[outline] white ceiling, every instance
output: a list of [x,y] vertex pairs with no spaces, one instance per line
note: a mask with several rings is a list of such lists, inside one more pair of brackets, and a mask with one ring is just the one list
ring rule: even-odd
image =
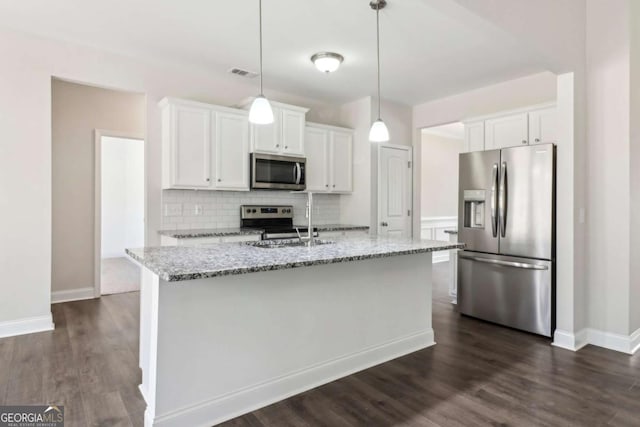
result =
[[446,138],[451,139],[464,140],[464,125],[459,122],[453,123],[427,128],[422,129],[422,134],[432,135]]
[[[80,43],[130,55],[183,63],[218,71],[225,71],[232,67],[258,71],[258,55],[257,0],[0,0],[0,26],[38,35]],[[389,5],[381,13],[382,98],[411,105],[541,71],[541,61],[507,34],[489,24],[451,0],[388,0]],[[343,102],[375,94],[375,14],[369,7],[368,0],[263,0],[265,94],[271,88],[331,102]],[[309,59],[313,53],[326,50],[338,52],[346,58],[342,66],[335,74],[324,75],[313,67]]]

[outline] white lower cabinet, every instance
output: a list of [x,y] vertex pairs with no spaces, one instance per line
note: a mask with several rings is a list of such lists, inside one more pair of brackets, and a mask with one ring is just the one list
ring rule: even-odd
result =
[[163,152],[162,183],[163,189],[197,189],[249,191],[249,172],[248,168],[249,148],[249,134],[248,113],[245,111],[195,102],[165,98],[160,104],[162,111],[162,136]]
[[[449,264],[450,272],[449,295],[451,296],[453,304],[457,304],[457,286],[458,264],[458,254],[459,250],[455,249],[450,251],[450,260]],[[449,233],[449,241],[453,243],[457,243],[457,233]]]
[[320,239],[351,238],[365,237],[368,236],[369,232],[368,230],[339,230],[337,231],[319,231],[318,235]]
[[222,243],[240,242],[259,241],[262,237],[257,234],[255,235],[239,235],[216,237],[204,237],[182,238],[177,238],[169,236],[161,236],[161,246],[185,246],[189,247],[213,244]]
[[311,124],[306,127],[305,133],[306,165],[306,182],[307,190],[317,192],[340,193],[349,193],[353,191],[353,130],[317,124]]

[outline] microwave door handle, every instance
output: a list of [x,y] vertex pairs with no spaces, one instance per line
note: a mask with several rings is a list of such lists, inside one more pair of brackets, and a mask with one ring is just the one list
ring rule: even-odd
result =
[[302,175],[300,162],[296,162],[295,165],[295,182],[296,184],[300,184],[301,178]]
[[491,216],[492,234],[495,239],[498,235],[498,211],[497,213],[498,205],[498,200],[497,202],[498,194],[498,189],[499,167],[498,163],[494,163],[492,172],[491,203]]
[[499,188],[499,202],[498,200],[499,209],[500,225],[501,237],[506,237],[507,210],[507,202],[508,204],[507,195],[507,163],[502,161],[501,170]]

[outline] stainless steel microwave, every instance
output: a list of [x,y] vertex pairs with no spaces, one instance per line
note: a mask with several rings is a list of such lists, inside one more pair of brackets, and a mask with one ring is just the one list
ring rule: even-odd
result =
[[305,171],[306,159],[301,157],[292,157],[266,154],[252,153],[250,158],[251,184],[251,189],[272,189],[295,190],[305,190]]

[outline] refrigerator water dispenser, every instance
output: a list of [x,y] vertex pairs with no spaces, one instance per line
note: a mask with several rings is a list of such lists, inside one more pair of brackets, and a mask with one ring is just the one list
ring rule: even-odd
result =
[[485,190],[464,190],[463,196],[464,198],[464,211],[463,226],[469,228],[484,228],[485,224],[485,200],[486,194]]

